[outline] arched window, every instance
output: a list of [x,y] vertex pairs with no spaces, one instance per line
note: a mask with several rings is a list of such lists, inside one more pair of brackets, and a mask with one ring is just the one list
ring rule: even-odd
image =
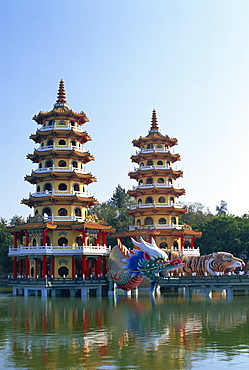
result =
[[39,213],[37,209],[35,212],[35,216],[37,216]]
[[147,149],[152,149],[153,148],[153,144],[148,144],[147,147]]
[[165,203],[165,197],[159,197],[158,202],[161,203]]
[[141,225],[141,220],[139,218],[137,221],[137,227],[139,228]]
[[158,162],[157,160],[157,165],[163,165],[163,161],[159,160]]
[[75,239],[76,244],[79,246],[83,246],[82,237],[81,236],[77,236]]
[[51,244],[51,240],[49,236],[47,234],[46,239],[46,243],[49,247]]
[[66,122],[64,120],[60,120],[62,121],[59,121],[59,125],[66,125]]
[[153,165],[153,161],[152,160],[148,160],[147,162],[147,166],[152,166]]
[[42,215],[45,217],[48,217],[52,215],[52,212],[50,207],[44,207],[42,211]]
[[166,219],[164,218],[160,218],[159,221],[160,226],[161,225],[165,225],[166,223]]
[[146,217],[144,222],[146,226],[147,225],[148,226],[149,225],[153,225],[154,221],[153,223],[153,218],[151,217]]
[[60,208],[58,212],[58,216],[64,217],[62,216],[67,216],[68,212],[65,208]]
[[59,167],[66,167],[67,165],[65,160],[60,160],[58,164]]
[[51,160],[46,160],[45,165],[46,168],[52,167],[53,165],[53,161]]
[[39,168],[42,168],[42,163],[39,163]]
[[77,183],[73,185],[73,190],[76,191],[80,191],[79,183],[78,185]]
[[142,204],[142,199],[140,197],[138,200],[138,204]]
[[45,183],[43,189],[43,191],[51,191],[52,189],[52,184],[50,183]]
[[143,180],[140,180],[139,183],[139,185],[142,185],[143,184]]
[[75,126],[75,122],[74,121],[70,121],[71,126]]
[[68,239],[64,237],[60,237],[58,240],[58,245],[61,246],[65,245],[66,247],[68,244]]
[[37,192],[40,192],[40,186],[38,184],[37,188]]
[[72,163],[72,167],[77,168],[78,168],[78,164],[77,161],[72,161],[71,165]]
[[167,161],[167,167],[170,167],[171,164],[170,161]]
[[161,249],[167,249],[168,248],[168,244],[165,242],[161,242],[159,246]]
[[169,178],[168,181],[169,186],[172,186],[173,181],[172,178]]
[[81,217],[82,215],[81,209],[78,207],[76,209],[75,207],[74,213],[76,217]]
[[174,241],[173,243],[173,247],[176,249],[178,249],[179,246],[177,241]]
[[36,239],[34,237],[32,244],[34,246],[38,245],[37,244]]
[[41,147],[45,146],[44,145],[43,141],[41,144]]
[[153,203],[153,198],[150,196],[146,198],[146,203]]
[[66,191],[67,189],[67,185],[64,183],[60,183],[58,187],[59,190],[62,191]]
[[144,166],[144,162],[141,162],[140,165],[140,167],[143,167]]
[[153,184],[153,178],[149,178],[146,180],[146,184]]
[[60,140],[59,141],[59,145],[66,145],[66,141],[62,139]]
[[176,225],[176,218],[174,217],[171,218],[171,223],[172,225]]
[[71,140],[71,144],[72,146],[76,146],[76,141],[75,140]]
[[163,145],[160,144],[156,145],[156,148],[162,148],[162,146]]
[[52,139],[48,139],[50,140],[47,140],[47,144],[45,145],[49,146],[53,146],[54,142]]
[[158,181],[158,183],[164,183],[164,179],[163,178],[159,178]]
[[48,126],[52,126],[56,123],[55,122],[54,120],[50,120],[48,123]]
[[175,200],[174,197],[170,197],[170,201],[171,205],[173,205]]

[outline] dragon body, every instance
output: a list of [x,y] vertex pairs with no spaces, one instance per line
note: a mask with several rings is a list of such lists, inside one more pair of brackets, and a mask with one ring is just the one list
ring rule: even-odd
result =
[[133,239],[132,240],[135,248],[133,250],[129,250],[118,241],[118,244],[112,250],[109,257],[108,268],[108,272],[111,280],[117,284],[120,289],[127,290],[132,290],[138,286],[144,278],[148,279],[151,283],[151,290],[153,290],[157,276],[162,270],[167,272],[175,270],[184,266],[179,258],[169,261],[166,252],[157,247],[155,242],[153,239],[152,244],[145,241],[141,238],[141,242],[139,243]]

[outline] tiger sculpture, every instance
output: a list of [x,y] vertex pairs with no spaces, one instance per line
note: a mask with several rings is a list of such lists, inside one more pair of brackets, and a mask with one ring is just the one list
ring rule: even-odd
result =
[[[235,257],[231,254],[226,252],[215,252],[207,255],[197,256],[186,256],[179,252],[173,251],[167,251],[168,256],[170,261],[171,260],[176,258],[180,258],[184,264],[184,266],[179,268],[177,272],[180,273],[184,273],[184,275],[191,275],[194,273],[197,275],[203,275],[208,274],[215,275],[220,272],[224,273],[233,272],[236,268],[245,266],[243,260]],[[165,275],[163,272],[160,274]]]

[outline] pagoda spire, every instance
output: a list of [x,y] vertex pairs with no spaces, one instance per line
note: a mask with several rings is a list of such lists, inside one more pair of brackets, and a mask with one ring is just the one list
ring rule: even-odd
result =
[[68,105],[66,101],[66,96],[64,84],[64,81],[61,79],[59,83],[59,87],[57,95],[57,100],[55,104],[54,103],[54,107],[64,106],[68,107]]
[[156,111],[154,108],[152,112],[151,125],[150,132],[158,131],[159,129],[158,123],[157,122],[157,118]]

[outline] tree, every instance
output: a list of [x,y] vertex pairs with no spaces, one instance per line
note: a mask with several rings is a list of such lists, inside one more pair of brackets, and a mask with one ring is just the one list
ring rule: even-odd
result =
[[216,206],[216,210],[217,214],[215,215],[219,216],[222,215],[226,215],[228,214],[227,203],[223,200],[221,200],[220,205],[221,206]]
[[199,229],[199,225],[205,222],[210,221],[212,220],[214,216],[213,215],[208,208],[201,203],[197,202],[193,203],[191,203],[190,202],[182,206],[186,208],[187,208],[187,213],[181,216],[181,218],[180,223],[189,225],[194,229]]
[[10,257],[8,257],[9,245],[10,247],[13,243],[13,238],[10,234],[10,233],[6,231],[7,223],[6,219],[0,218],[0,274],[8,274],[11,270],[12,272],[12,262]]
[[119,183],[118,185],[114,191],[111,199],[107,201],[108,204],[113,207],[124,209],[124,208],[127,209],[133,204],[134,204],[134,198],[133,198],[128,194],[124,188],[123,189]]

